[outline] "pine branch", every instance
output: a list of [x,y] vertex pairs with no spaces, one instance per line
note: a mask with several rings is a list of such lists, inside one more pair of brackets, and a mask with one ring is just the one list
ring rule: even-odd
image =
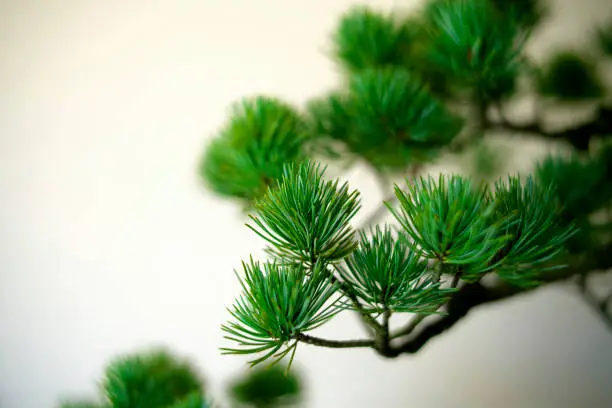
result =
[[427,325],[414,336],[401,343],[394,351],[398,355],[405,353],[412,354],[418,351],[432,339],[448,330],[466,316],[470,310],[478,306],[488,303],[508,298],[522,292],[520,289],[507,286],[496,288],[487,288],[478,283],[466,285],[452,297],[448,304],[448,313],[434,322]]
[[329,340],[316,337],[300,333],[295,336],[295,339],[301,342],[317,346],[331,348],[364,348],[371,347],[375,344],[373,340]]
[[[412,333],[428,316],[428,315],[422,314],[413,316],[411,320],[404,326],[391,334],[390,337],[391,340],[406,336]],[[460,279],[460,274],[455,274],[450,285],[451,288],[455,288],[459,285]]]
[[[514,296],[532,291],[534,288],[524,289],[501,282],[494,286],[486,287],[479,283],[465,285],[459,291],[454,294],[448,304],[447,314],[427,325],[413,336],[407,339],[396,348],[394,348],[392,357],[405,353],[409,354],[416,353],[431,340],[451,328],[460,321],[473,309],[482,305],[507,299]],[[549,283],[566,279],[576,275],[581,275],[593,271],[603,271],[612,268],[612,242],[591,252],[588,257],[582,257],[569,264],[567,268],[556,271],[544,280]]]
[[340,281],[334,276],[334,280],[340,283],[340,288],[344,294],[348,297],[351,302],[356,309],[367,328],[371,328],[374,332],[376,334],[382,331],[382,327],[379,322],[366,312],[355,294],[348,285]]
[[[340,279],[331,271],[329,271],[332,281],[337,284],[344,295],[348,298],[360,317],[368,334],[372,334],[375,335],[381,331],[382,327],[379,322],[368,313],[366,311],[351,287]],[[334,266],[337,270],[339,266],[335,265]]]
[[589,122],[560,131],[551,132],[544,129],[538,120],[527,124],[520,124],[512,123],[505,119],[499,122],[490,124],[490,128],[508,130],[525,133],[532,133],[551,140],[562,140],[567,142],[580,151],[587,151],[589,146],[590,140],[598,137],[612,135],[612,108],[600,106],[596,117]]
[[[367,331],[371,334],[377,335],[383,331],[383,326],[367,312],[363,308],[358,299],[349,286],[344,283],[334,275],[332,274],[333,280],[339,283],[342,291],[349,299],[358,313]],[[381,205],[365,219],[355,231],[355,235],[376,223],[383,217],[388,214],[388,207],[384,204]],[[379,172],[376,172],[376,178],[382,194],[384,195],[388,189],[388,178],[384,176]],[[398,200],[396,193],[392,192],[382,200],[389,205],[397,204]],[[420,170],[420,166],[414,165],[409,167],[406,175],[410,178],[414,178]],[[370,333],[372,329],[375,333]]]
[[[465,285],[452,296],[447,306],[447,314],[418,330],[427,316],[423,315],[416,315],[407,325],[392,333],[385,334],[385,326],[379,323],[361,309],[360,314],[365,321],[372,319],[376,325],[376,342],[371,341],[367,347],[372,347],[382,356],[393,358],[405,353],[409,354],[416,353],[432,339],[450,329],[463,318],[473,309],[481,305],[502,300],[531,291],[533,289],[524,289],[501,282],[495,286],[486,287],[479,283]],[[612,258],[607,254],[612,253],[612,243],[591,253],[588,258],[586,257],[576,260],[567,268],[555,271],[546,281],[552,282],[563,280],[575,275],[595,270],[607,269],[612,267]],[[410,336],[396,347],[392,347],[390,341],[400,338]],[[452,285],[457,286],[460,279],[453,279]],[[372,223],[376,217],[370,216],[368,220]],[[379,208],[374,214],[382,214]]]

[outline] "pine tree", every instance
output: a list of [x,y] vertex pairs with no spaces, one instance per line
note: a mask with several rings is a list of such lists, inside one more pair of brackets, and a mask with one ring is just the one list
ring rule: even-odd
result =
[[[527,54],[524,46],[548,12],[546,5],[536,0],[430,0],[414,15],[390,14],[358,6],[341,16],[332,37],[334,56],[346,79],[336,90],[308,102],[303,110],[265,94],[237,102],[226,125],[207,147],[201,162],[201,175],[209,189],[242,204],[249,214],[248,228],[266,242],[267,259],[248,259],[237,273],[243,289],[231,309],[229,320],[222,328],[228,340],[224,353],[252,355],[251,364],[288,359],[290,365],[300,343],[333,348],[368,348],[388,358],[417,352],[435,337],[444,334],[472,310],[561,280],[577,284],[578,291],[612,329],[610,310],[612,294],[598,299],[588,284],[589,275],[612,268],[612,182],[612,148],[607,139],[612,133],[612,110],[596,62],[612,56],[612,23],[593,32],[593,51],[560,50],[538,67]],[[502,129],[513,135],[524,133],[573,148],[571,156],[548,156],[532,174],[511,174],[489,183],[453,173],[436,177],[422,173],[423,166],[446,154],[459,154],[483,143],[491,131]],[[401,179],[381,208],[394,216],[394,224],[375,225],[379,210],[360,228],[351,223],[360,208],[360,194],[345,183],[327,178],[322,160],[350,165],[356,161],[366,162],[381,183]],[[550,130],[536,111],[531,123],[514,123],[504,113],[509,102],[526,91],[550,105],[588,102],[598,110],[592,120],[561,130]],[[310,332],[340,314],[357,313],[368,331],[362,340],[333,340],[316,337]],[[402,327],[390,327],[391,315],[410,316]],[[496,164],[479,162],[482,169]]]

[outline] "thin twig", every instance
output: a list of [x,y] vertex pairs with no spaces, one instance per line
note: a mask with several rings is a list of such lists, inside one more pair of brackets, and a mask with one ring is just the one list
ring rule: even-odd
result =
[[[379,322],[368,313],[363,307],[357,296],[349,285],[341,279],[338,278],[335,274],[330,272],[331,277],[333,282],[337,283],[344,294],[351,302],[355,310],[360,316],[366,330],[370,334],[374,334],[379,332],[383,329]],[[333,265],[337,272],[341,275],[341,271],[339,265]]]
[[383,325],[382,325],[385,332],[388,334],[389,330],[389,323],[391,315],[391,311],[386,307],[385,306],[385,310],[383,314]]
[[332,340],[324,339],[308,335],[302,333],[298,333],[295,337],[295,339],[301,342],[317,346],[325,347],[330,348],[362,348],[371,347],[375,344],[373,340]]
[[382,327],[378,321],[374,318],[367,312],[365,310],[359,301],[356,295],[349,289],[347,291],[348,285],[343,284],[342,286],[346,289],[342,291],[345,293],[345,294],[351,301],[354,306],[361,317],[362,321],[370,328],[376,333],[380,332],[382,329]]
[[460,281],[460,274],[458,273],[456,273],[453,277],[450,287],[451,288],[457,288],[458,285]]
[[416,328],[428,315],[423,314],[419,314],[414,316],[408,323],[407,325],[395,332],[390,335],[390,339],[394,339],[405,336],[412,333]]
[[[427,318],[427,315],[423,314],[420,314],[415,316],[409,321],[407,325],[395,332],[391,334],[390,339],[395,339],[406,336],[410,334],[418,327],[421,322]],[[460,281],[460,274],[455,274],[451,283],[450,288],[457,288]]]
[[[358,299],[349,286],[335,276],[333,276],[334,281],[340,283],[341,290],[349,299],[359,314],[364,325],[369,334],[376,334],[381,332],[383,328],[377,320],[364,310]],[[362,222],[360,226],[356,228],[356,232],[364,230],[379,221],[379,219],[389,213],[386,204],[395,205],[398,200],[396,194],[392,193],[383,199],[383,203]],[[376,178],[382,193],[384,195],[388,187],[385,185],[389,183],[389,179],[377,171]],[[408,173],[408,177],[415,177],[420,169],[420,166],[410,166]],[[336,269],[340,272],[337,265]]]

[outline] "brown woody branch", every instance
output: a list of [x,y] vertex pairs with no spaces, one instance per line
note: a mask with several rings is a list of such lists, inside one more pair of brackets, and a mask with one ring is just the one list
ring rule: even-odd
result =
[[[506,299],[533,290],[531,289],[524,289],[501,282],[494,286],[486,287],[479,283],[465,285],[452,296],[448,304],[447,314],[435,321],[425,326],[394,349],[394,354],[388,357],[395,357],[404,353],[415,353],[432,339],[453,327],[458,322],[462,319],[473,309],[481,305]],[[602,247],[592,251],[587,255],[574,260],[564,269],[555,271],[543,279],[548,283],[563,280],[576,275],[582,275],[592,271],[603,271],[612,268],[612,242]]]
[[570,144],[579,151],[587,151],[591,140],[598,137],[607,136],[612,136],[612,108],[600,106],[596,117],[589,122],[560,131],[551,132],[546,130],[537,120],[532,123],[524,124],[516,124],[503,119],[499,122],[495,123],[490,123],[490,128],[504,129],[519,132],[536,134],[550,140],[564,141]]
[[371,347],[375,344],[373,340],[329,340],[307,335],[302,333],[300,333],[295,336],[295,339],[301,342],[317,346],[325,347],[330,348],[358,348]]

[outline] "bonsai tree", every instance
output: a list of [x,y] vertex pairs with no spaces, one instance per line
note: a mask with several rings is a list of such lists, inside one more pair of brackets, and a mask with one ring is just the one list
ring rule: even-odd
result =
[[[559,50],[548,62],[538,65],[525,53],[525,44],[547,13],[546,5],[534,0],[430,0],[415,14],[387,14],[359,6],[342,15],[332,37],[334,56],[346,79],[336,90],[309,101],[302,110],[269,95],[249,96],[235,105],[227,123],[208,145],[202,157],[200,173],[209,190],[240,202],[249,214],[248,228],[265,241],[268,259],[246,259],[237,273],[243,290],[229,310],[231,319],[222,327],[228,340],[224,353],[252,355],[251,364],[292,359],[300,343],[333,348],[367,348],[388,358],[419,352],[430,340],[447,332],[472,310],[559,281],[575,281],[579,292],[611,328],[610,296],[597,297],[587,283],[591,274],[612,268],[611,204],[612,148],[606,139],[612,132],[612,113],[596,62],[611,55],[612,23],[593,32],[593,48],[583,51]],[[573,153],[549,157],[538,164],[532,174],[509,173],[488,183],[460,174],[423,175],[424,167],[444,155],[460,155],[483,146],[493,130],[505,130],[509,138],[521,133],[563,145]],[[327,178],[321,161],[348,166],[357,161],[367,164],[385,191],[394,183],[393,192],[362,226],[351,223],[360,208],[360,194],[345,182]],[[367,330],[362,339],[322,339],[311,332],[336,316],[356,312]],[[588,121],[554,131],[545,120],[543,107],[578,103],[592,105],[596,114]],[[509,102],[528,94],[540,100],[529,122],[515,122],[506,115]],[[385,212],[393,215],[393,224],[374,225]],[[495,160],[479,168],[493,171]]]

